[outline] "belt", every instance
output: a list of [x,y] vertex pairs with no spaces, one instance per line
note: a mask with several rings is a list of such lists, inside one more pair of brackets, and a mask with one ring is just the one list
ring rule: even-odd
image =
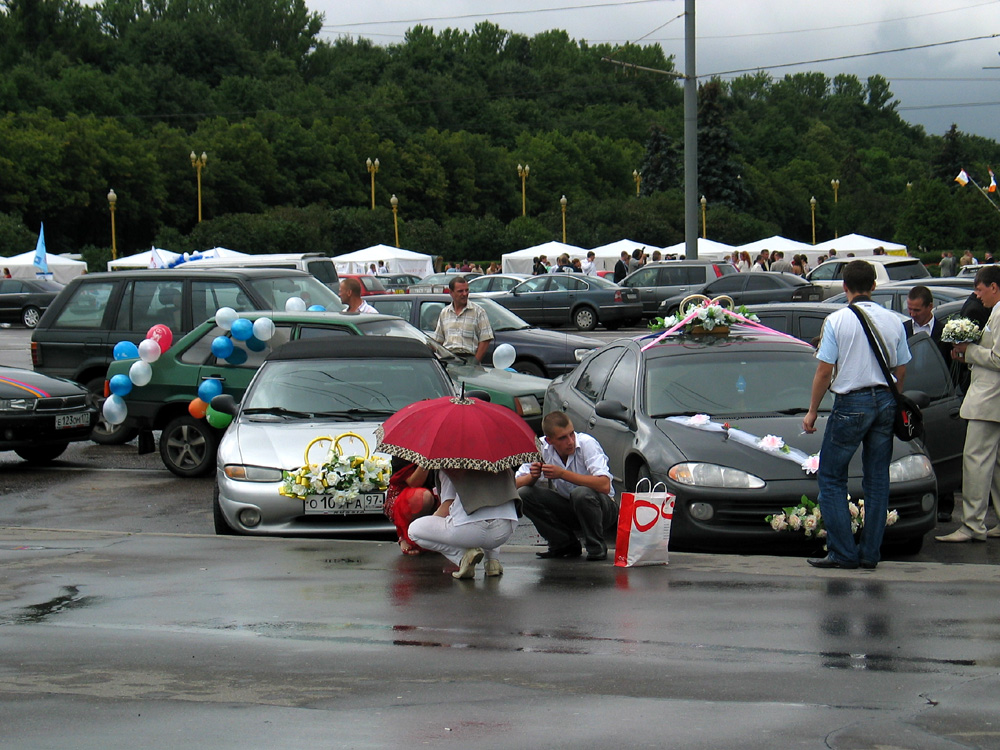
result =
[[872,393],[884,390],[889,390],[888,385],[878,385],[874,386],[871,386],[855,389],[842,394],[836,394],[839,395],[849,395],[859,393]]

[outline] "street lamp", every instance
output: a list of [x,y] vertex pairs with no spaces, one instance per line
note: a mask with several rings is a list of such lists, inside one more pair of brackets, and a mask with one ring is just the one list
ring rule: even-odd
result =
[[190,154],[191,165],[196,169],[197,177],[198,201],[198,222],[202,222],[202,190],[201,173],[207,162],[207,155],[204,151],[199,158],[193,150]]
[[375,174],[378,172],[380,164],[377,157],[374,161],[369,157],[366,161],[367,170],[370,175],[371,187],[371,207],[373,211],[375,208]]
[[700,200],[702,223],[702,238],[707,238],[706,227],[706,212],[707,202],[706,198],[703,194]]
[[522,193],[522,216],[526,216],[526,181],[529,175],[530,167],[526,164],[523,166],[518,163],[517,168],[518,175],[521,179]]
[[399,249],[398,215],[398,198],[393,194],[391,197],[390,202],[392,207],[394,222],[395,242],[395,246]]
[[640,188],[642,177],[638,170],[633,170],[632,176],[636,186],[636,197],[638,198],[640,195]]
[[811,211],[812,221],[812,244],[815,245],[816,243],[816,221],[815,217],[817,201],[813,195],[810,200]]
[[115,213],[117,198],[116,194],[112,188],[108,193],[107,198],[109,203],[111,219],[112,258],[113,260],[117,259],[116,239],[115,218]]
[[567,199],[565,195],[563,195],[560,200],[562,216],[562,241],[565,245],[567,240],[566,231],[566,217]]
[[[831,184],[834,194],[834,201],[836,205],[838,201],[838,192],[840,185],[840,180],[835,178],[831,180]],[[835,226],[835,238],[839,238],[839,233]],[[833,217],[836,219],[836,212]]]

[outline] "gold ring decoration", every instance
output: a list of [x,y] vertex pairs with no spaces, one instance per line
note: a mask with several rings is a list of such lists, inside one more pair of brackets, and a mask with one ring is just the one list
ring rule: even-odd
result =
[[340,455],[344,455],[343,450],[340,446],[340,441],[349,438],[358,440],[364,448],[364,458],[366,459],[370,458],[371,454],[369,446],[363,437],[357,433],[347,432],[336,437],[333,442],[334,450]]
[[[721,295],[712,299],[702,294],[692,294],[682,300],[679,310],[679,317],[683,319],[688,313],[688,303],[693,302],[696,308],[701,307],[709,308],[715,306],[730,311],[735,310],[735,301],[727,295]],[[687,324],[687,331],[694,335],[703,335],[726,336],[730,333],[729,320],[719,321],[711,328],[706,328],[698,322],[693,321]],[[726,318],[726,312],[722,316]]]
[[[281,486],[278,491],[281,496],[302,500],[310,495],[321,495],[333,497],[327,504],[331,507],[344,507],[361,493],[381,492],[386,489],[391,472],[391,464],[387,459],[372,455],[368,442],[360,435],[353,432],[346,432],[335,437],[323,436],[315,438],[309,442],[305,450],[303,466],[294,471],[283,470]],[[310,452],[317,443],[325,443],[330,445],[322,461],[316,463],[310,462]],[[355,454],[346,457],[341,441],[358,441],[364,449],[363,455]]]
[[700,304],[706,302],[711,305],[726,306],[722,303],[728,302],[728,309],[732,310],[735,309],[735,303],[733,299],[727,295],[722,295],[718,296],[713,299],[705,295],[699,293],[690,295],[682,300],[678,309],[681,316],[685,314],[689,302],[694,302]]

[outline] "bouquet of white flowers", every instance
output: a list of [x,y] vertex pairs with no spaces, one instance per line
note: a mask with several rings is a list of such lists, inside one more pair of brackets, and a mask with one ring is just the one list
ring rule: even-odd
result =
[[391,472],[391,464],[387,459],[376,455],[368,457],[339,455],[332,445],[322,464],[308,464],[295,471],[283,471],[279,494],[291,498],[302,499],[309,495],[328,495],[333,497],[338,507],[362,493],[386,490]]
[[[802,495],[800,505],[783,508],[783,512],[767,516],[765,520],[776,531],[803,531],[806,537],[825,538],[827,534],[818,504]],[[848,505],[851,516],[851,525],[852,533],[856,534],[863,528],[865,520],[865,508],[863,499],[854,504],[848,495]],[[887,526],[895,524],[899,517],[897,510],[889,510],[885,521]]]
[[982,331],[978,325],[970,319],[958,317],[954,317],[947,321],[942,331],[941,341],[948,343],[974,343],[979,341],[982,335]]

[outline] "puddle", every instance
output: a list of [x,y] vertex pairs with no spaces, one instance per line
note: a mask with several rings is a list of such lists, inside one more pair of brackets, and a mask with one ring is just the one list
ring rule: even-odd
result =
[[15,611],[11,616],[0,621],[1,625],[18,625],[42,623],[52,616],[67,611],[93,605],[99,597],[83,596],[77,586],[66,586],[61,589],[63,593],[49,601],[28,606]]

